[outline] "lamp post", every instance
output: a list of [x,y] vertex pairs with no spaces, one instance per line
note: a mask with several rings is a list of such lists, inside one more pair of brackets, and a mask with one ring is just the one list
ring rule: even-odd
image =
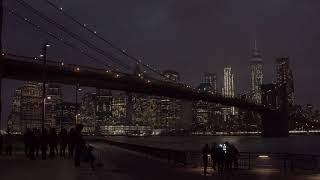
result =
[[79,117],[78,108],[78,92],[82,90],[83,89],[79,88],[79,84],[77,82],[76,87],[76,120],[75,124],[79,123],[78,122],[78,115]]
[[45,126],[45,109],[46,93],[46,69],[47,53],[47,48],[51,47],[50,46],[50,44],[46,43],[43,45],[42,54],[43,61],[42,68],[42,120],[41,125],[42,131],[44,130]]

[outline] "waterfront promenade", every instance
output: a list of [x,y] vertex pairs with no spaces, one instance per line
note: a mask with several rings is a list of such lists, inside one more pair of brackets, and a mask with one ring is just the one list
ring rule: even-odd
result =
[[[25,180],[30,179],[35,180],[39,179],[52,180],[97,180],[108,179],[119,180],[145,180],[182,179],[186,180],[203,179],[226,179],[210,172],[210,175],[206,177],[201,174],[202,170],[199,168],[185,168],[179,165],[171,164],[164,161],[157,160],[139,153],[134,152],[105,144],[98,143],[94,143],[95,150],[97,158],[97,162],[101,162],[105,165],[97,167],[93,172],[87,163],[83,163],[81,167],[76,170],[73,166],[73,161],[70,159],[63,159],[57,158],[53,160],[39,160],[31,161],[25,159],[22,153],[17,153],[12,157],[0,156],[0,180]],[[257,170],[240,170],[234,173],[229,179],[244,179],[249,180],[270,179],[274,180],[297,179],[320,179],[320,175],[314,174],[307,174],[301,175],[297,174],[280,172],[275,170],[265,169],[261,169]]]

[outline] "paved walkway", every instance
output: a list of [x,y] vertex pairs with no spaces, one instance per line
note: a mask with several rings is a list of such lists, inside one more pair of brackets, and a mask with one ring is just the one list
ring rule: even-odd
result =
[[93,144],[95,147],[97,162],[103,164],[103,166],[97,167],[93,172],[87,163],[82,163],[81,167],[77,169],[73,167],[73,161],[70,159],[62,159],[58,158],[53,160],[39,160],[31,161],[25,159],[22,153],[14,155],[14,158],[0,156],[0,179],[3,180],[82,180],[105,180],[109,179],[114,180],[167,180],[171,179],[180,180],[191,180],[195,179],[199,180],[206,179],[231,179],[260,180],[270,179],[274,180],[309,179],[311,180],[320,179],[320,175],[314,174],[306,175],[286,174],[276,171],[264,169],[248,171],[239,171],[229,178],[225,177],[220,177],[215,174],[212,174],[206,177],[201,174],[202,170],[198,168],[185,168],[171,164],[169,164],[164,161],[155,160],[150,157],[116,147],[104,144]]

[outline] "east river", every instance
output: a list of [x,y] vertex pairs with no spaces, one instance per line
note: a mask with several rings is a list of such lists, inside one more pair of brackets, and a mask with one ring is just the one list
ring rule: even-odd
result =
[[148,146],[166,148],[179,150],[192,151],[199,151],[205,143],[212,144],[213,142],[222,143],[227,141],[237,146],[240,151],[259,152],[279,152],[303,154],[320,154],[320,136],[302,136],[295,135],[290,137],[282,138],[265,138],[258,136],[188,136],[184,137],[166,136],[159,136],[137,137],[112,136],[107,138],[117,141],[134,144],[144,145]]

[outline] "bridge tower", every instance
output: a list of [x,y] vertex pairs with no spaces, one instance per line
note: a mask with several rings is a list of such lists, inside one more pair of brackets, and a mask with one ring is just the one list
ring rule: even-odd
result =
[[266,111],[262,113],[262,136],[267,137],[284,137],[289,136],[289,105],[287,95],[286,86],[279,86],[275,84],[266,84],[261,86],[262,94],[262,104],[269,108],[276,109],[275,111]]

